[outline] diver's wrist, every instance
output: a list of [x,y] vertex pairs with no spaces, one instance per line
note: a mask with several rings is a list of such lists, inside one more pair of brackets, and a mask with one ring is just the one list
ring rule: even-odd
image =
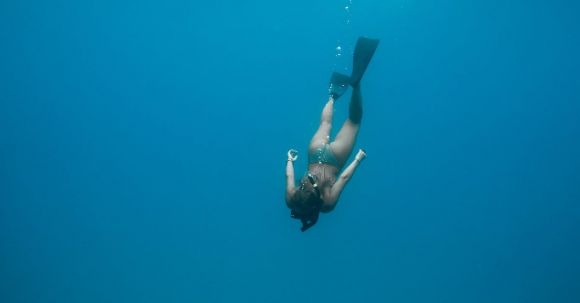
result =
[[355,160],[359,162],[359,163],[363,161],[362,160],[366,158],[366,152],[362,149],[361,148],[355,157]]

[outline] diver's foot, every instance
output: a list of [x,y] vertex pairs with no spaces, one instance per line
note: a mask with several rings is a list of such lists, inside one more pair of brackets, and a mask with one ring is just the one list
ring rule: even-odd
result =
[[352,72],[350,78],[350,83],[354,86],[359,83],[363,76],[377,48],[379,43],[379,39],[372,39],[364,37],[359,37],[356,44],[353,56],[353,65]]
[[356,90],[356,89],[360,89],[360,80],[359,82],[353,83],[350,84],[352,88]]
[[350,82],[350,77],[343,74],[341,74],[337,72],[333,72],[333,73],[330,80],[329,87],[329,95],[335,100],[336,100],[346,92],[351,81]]

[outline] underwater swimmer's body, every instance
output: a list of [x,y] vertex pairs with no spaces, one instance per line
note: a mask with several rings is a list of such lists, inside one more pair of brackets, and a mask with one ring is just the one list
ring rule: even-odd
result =
[[[308,173],[300,180],[300,184],[296,187],[293,162],[297,159],[297,151],[289,150],[286,168],[286,204],[291,210],[291,216],[302,221],[302,231],[306,230],[316,223],[320,212],[326,213],[334,209],[345,186],[351,179],[358,166],[367,155],[361,148],[357,153],[353,161],[339,174],[347,162],[352,152],[359,131],[362,118],[362,99],[360,81],[378,44],[378,40],[360,38],[355,49],[353,64],[353,72],[351,77],[335,73],[331,79],[331,95],[323,109],[320,125],[310,142],[308,150]],[[346,90],[349,84],[353,89],[349,107],[349,116],[338,133],[334,141],[330,142],[330,136],[334,103]]]

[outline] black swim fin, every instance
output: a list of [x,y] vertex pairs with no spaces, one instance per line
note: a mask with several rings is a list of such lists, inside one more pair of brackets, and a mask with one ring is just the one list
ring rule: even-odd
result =
[[346,75],[337,72],[333,72],[331,76],[329,88],[329,92],[333,99],[336,100],[345,93],[348,88],[348,86],[350,83],[350,77]]
[[359,37],[356,44],[353,57],[353,62],[352,73],[350,79],[350,84],[354,86],[358,85],[362,78],[372,58],[379,43],[379,39],[372,39],[364,37]]

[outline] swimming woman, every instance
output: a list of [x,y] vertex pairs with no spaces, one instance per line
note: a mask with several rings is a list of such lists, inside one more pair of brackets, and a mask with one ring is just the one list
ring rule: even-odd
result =
[[[291,210],[291,217],[302,221],[301,231],[305,231],[317,222],[320,212],[327,213],[334,209],[345,186],[352,177],[358,166],[366,156],[364,150],[360,149],[351,163],[342,170],[352,153],[362,118],[362,98],[360,84],[363,75],[378,45],[378,40],[361,37],[357,42],[354,53],[352,73],[350,77],[336,72],[331,76],[329,100],[323,108],[320,125],[310,142],[308,150],[308,171],[296,187],[293,162],[297,159],[297,151],[292,149],[288,151],[288,156],[286,168],[286,204]],[[349,116],[332,142],[330,140],[334,102],[346,91],[349,85],[353,88],[349,109]]]

